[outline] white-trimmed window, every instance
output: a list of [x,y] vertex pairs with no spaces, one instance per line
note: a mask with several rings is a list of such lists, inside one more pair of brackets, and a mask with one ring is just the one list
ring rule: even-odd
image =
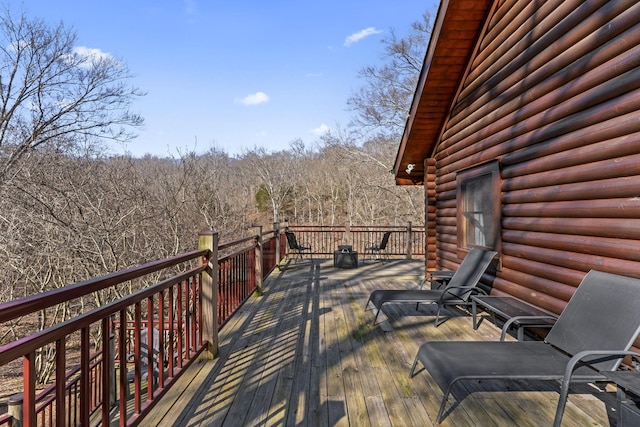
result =
[[458,245],[460,249],[468,249],[474,247],[486,248],[500,252],[501,248],[501,233],[500,174],[498,161],[493,161],[459,172],[456,177],[457,187],[457,213]]

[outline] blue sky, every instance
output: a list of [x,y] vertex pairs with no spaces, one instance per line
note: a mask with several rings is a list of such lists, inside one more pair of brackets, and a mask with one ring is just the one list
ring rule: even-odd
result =
[[185,150],[205,151],[214,145],[233,155],[254,147],[263,147],[271,151],[289,148],[290,142],[298,138],[311,145],[322,132],[348,126],[352,112],[347,110],[346,99],[365,83],[357,75],[364,66],[379,64],[383,49],[381,40],[392,28],[400,38],[410,32],[410,25],[426,11],[436,14],[437,0],[406,1],[402,0],[352,0],[312,2],[285,0],[212,0],[118,0],[98,1],[74,0],[21,0],[23,10],[54,25],[62,21],[78,33],[78,46],[99,50],[123,60],[135,76],[131,83],[148,93],[131,108],[145,117],[145,126],[139,130],[137,138],[123,147],[114,147],[115,152],[128,152],[135,156],[149,154],[169,156]]

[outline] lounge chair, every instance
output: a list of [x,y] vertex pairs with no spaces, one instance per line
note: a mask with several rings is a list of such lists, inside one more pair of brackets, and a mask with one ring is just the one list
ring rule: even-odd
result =
[[417,362],[421,363],[445,393],[435,422],[440,423],[444,418],[446,404],[455,384],[459,381],[498,379],[505,380],[561,380],[560,396],[553,425],[560,426],[571,381],[590,382],[608,380],[599,372],[616,370],[625,355],[638,355],[628,351],[640,331],[640,311],[637,306],[640,299],[640,280],[592,270],[584,278],[544,341],[490,342],[427,342],[420,346],[409,375],[415,376]]
[[285,231],[289,249],[292,254],[297,259],[302,259],[303,252],[308,252],[312,260],[312,256],[313,256],[310,245],[299,244],[297,240],[296,236],[293,232],[289,231]]
[[472,293],[482,291],[477,286],[483,274],[495,256],[497,252],[473,248],[469,252],[465,258],[446,285],[442,289],[374,290],[371,294],[365,306],[365,312],[369,306],[370,301],[377,310],[373,321],[374,325],[383,305],[390,303],[416,303],[416,310],[420,304],[426,303],[437,304],[437,310],[435,324],[439,325],[440,312],[442,307],[456,305],[470,305],[469,299]]

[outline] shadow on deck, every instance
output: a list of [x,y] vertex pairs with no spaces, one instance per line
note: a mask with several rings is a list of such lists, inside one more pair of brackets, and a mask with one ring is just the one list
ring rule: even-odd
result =
[[[365,426],[424,426],[433,425],[443,393],[424,371],[409,380],[408,373],[419,345],[426,340],[499,340],[499,330],[487,319],[477,331],[473,330],[470,316],[452,308],[447,313],[452,317],[437,328],[434,326],[435,310],[428,306],[421,306],[417,312],[413,304],[387,307],[379,325],[371,326],[373,313],[363,308],[371,290],[378,288],[415,288],[423,275],[424,261],[369,262],[353,270],[335,270],[330,260],[305,260],[274,272],[266,282],[264,296],[253,296],[221,331],[220,354],[216,360],[195,362],[141,424],[147,425],[182,426],[235,426],[246,425],[327,426],[342,425]],[[475,426],[551,425],[558,397],[557,385],[548,384],[545,392],[531,392],[531,383],[513,383],[507,392],[489,392],[491,383],[475,389],[473,385],[457,392],[464,399],[450,411],[442,426]],[[562,424],[567,426],[615,425],[615,394],[589,385],[573,387]]]

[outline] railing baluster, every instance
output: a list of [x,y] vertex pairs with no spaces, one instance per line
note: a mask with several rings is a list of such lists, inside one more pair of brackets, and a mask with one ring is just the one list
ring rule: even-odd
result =
[[[56,372],[60,372],[64,373],[66,370],[66,343],[65,339],[60,339],[56,341]],[[65,401],[62,399],[56,399],[55,404],[56,420],[57,418],[56,426],[63,426],[65,418]],[[65,375],[56,375],[55,384],[55,394],[62,397],[65,393],[66,381]]]
[[141,353],[140,349],[141,333],[140,333],[142,325],[141,318],[141,306],[140,302],[136,302],[134,306],[134,329],[133,333],[134,337],[134,414],[140,414],[141,408]]
[[28,354],[23,357],[23,391],[23,425],[27,427],[34,427],[36,424],[36,418],[35,407],[36,403],[35,394],[36,379],[35,362],[36,354],[35,351]]
[[177,350],[179,355],[178,362],[178,368],[182,369],[183,363],[183,359],[182,355],[184,350],[183,341],[183,336],[184,332],[183,325],[183,304],[182,297],[183,299],[182,286],[183,282],[182,281],[177,284],[177,336]]
[[[169,355],[170,359],[169,368],[169,377],[174,377],[174,364],[177,362],[175,353],[176,353],[175,345],[174,345],[176,337],[175,331],[174,300],[174,286],[170,286],[168,290],[168,310],[169,332]],[[178,353],[177,357],[180,357]]]
[[165,354],[165,338],[166,334],[165,330],[164,307],[165,303],[164,298],[164,290],[158,293],[158,327],[159,335],[158,333],[159,341],[158,348],[159,352],[158,357],[159,366],[158,379],[158,383],[157,385],[158,389],[163,389],[165,385],[164,370],[165,370],[164,361],[168,359]]
[[126,424],[127,416],[127,400],[128,382],[126,377],[127,373],[126,366],[127,361],[126,346],[126,313],[124,309],[119,312],[118,348],[119,372],[118,385],[119,383],[119,426],[121,427]]
[[89,405],[90,383],[89,351],[90,341],[89,327],[85,327],[81,329],[81,347],[80,392],[80,424],[84,426],[89,426]]
[[192,277],[189,279],[191,286],[191,332],[190,330],[191,338],[191,345],[188,350],[188,357],[190,360],[192,351],[196,348],[197,342],[196,334],[197,318],[198,309],[197,306],[197,296],[196,292],[198,288],[197,287],[197,277]]
[[190,280],[185,280],[184,285],[184,305],[185,303],[184,312],[185,319],[184,346],[185,356],[188,360],[189,356],[189,350],[191,343],[191,327],[190,304]]
[[[102,385],[101,392],[101,413],[102,425],[105,426],[109,424],[109,411],[113,402],[111,393],[113,382],[113,377],[112,373],[114,368],[113,353],[113,343],[111,335],[111,317],[107,317],[102,320],[101,327],[101,364],[102,368],[100,372],[102,379],[100,384]],[[99,403],[95,402],[96,406]]]
[[152,295],[147,298],[147,341],[146,345],[147,345],[146,351],[147,355],[146,365],[147,371],[147,402],[152,401],[154,392],[154,382],[155,370],[157,366],[157,362],[154,359],[154,351],[156,343],[155,344],[154,329],[155,329],[153,320],[154,316],[153,310],[154,306],[154,300]]

